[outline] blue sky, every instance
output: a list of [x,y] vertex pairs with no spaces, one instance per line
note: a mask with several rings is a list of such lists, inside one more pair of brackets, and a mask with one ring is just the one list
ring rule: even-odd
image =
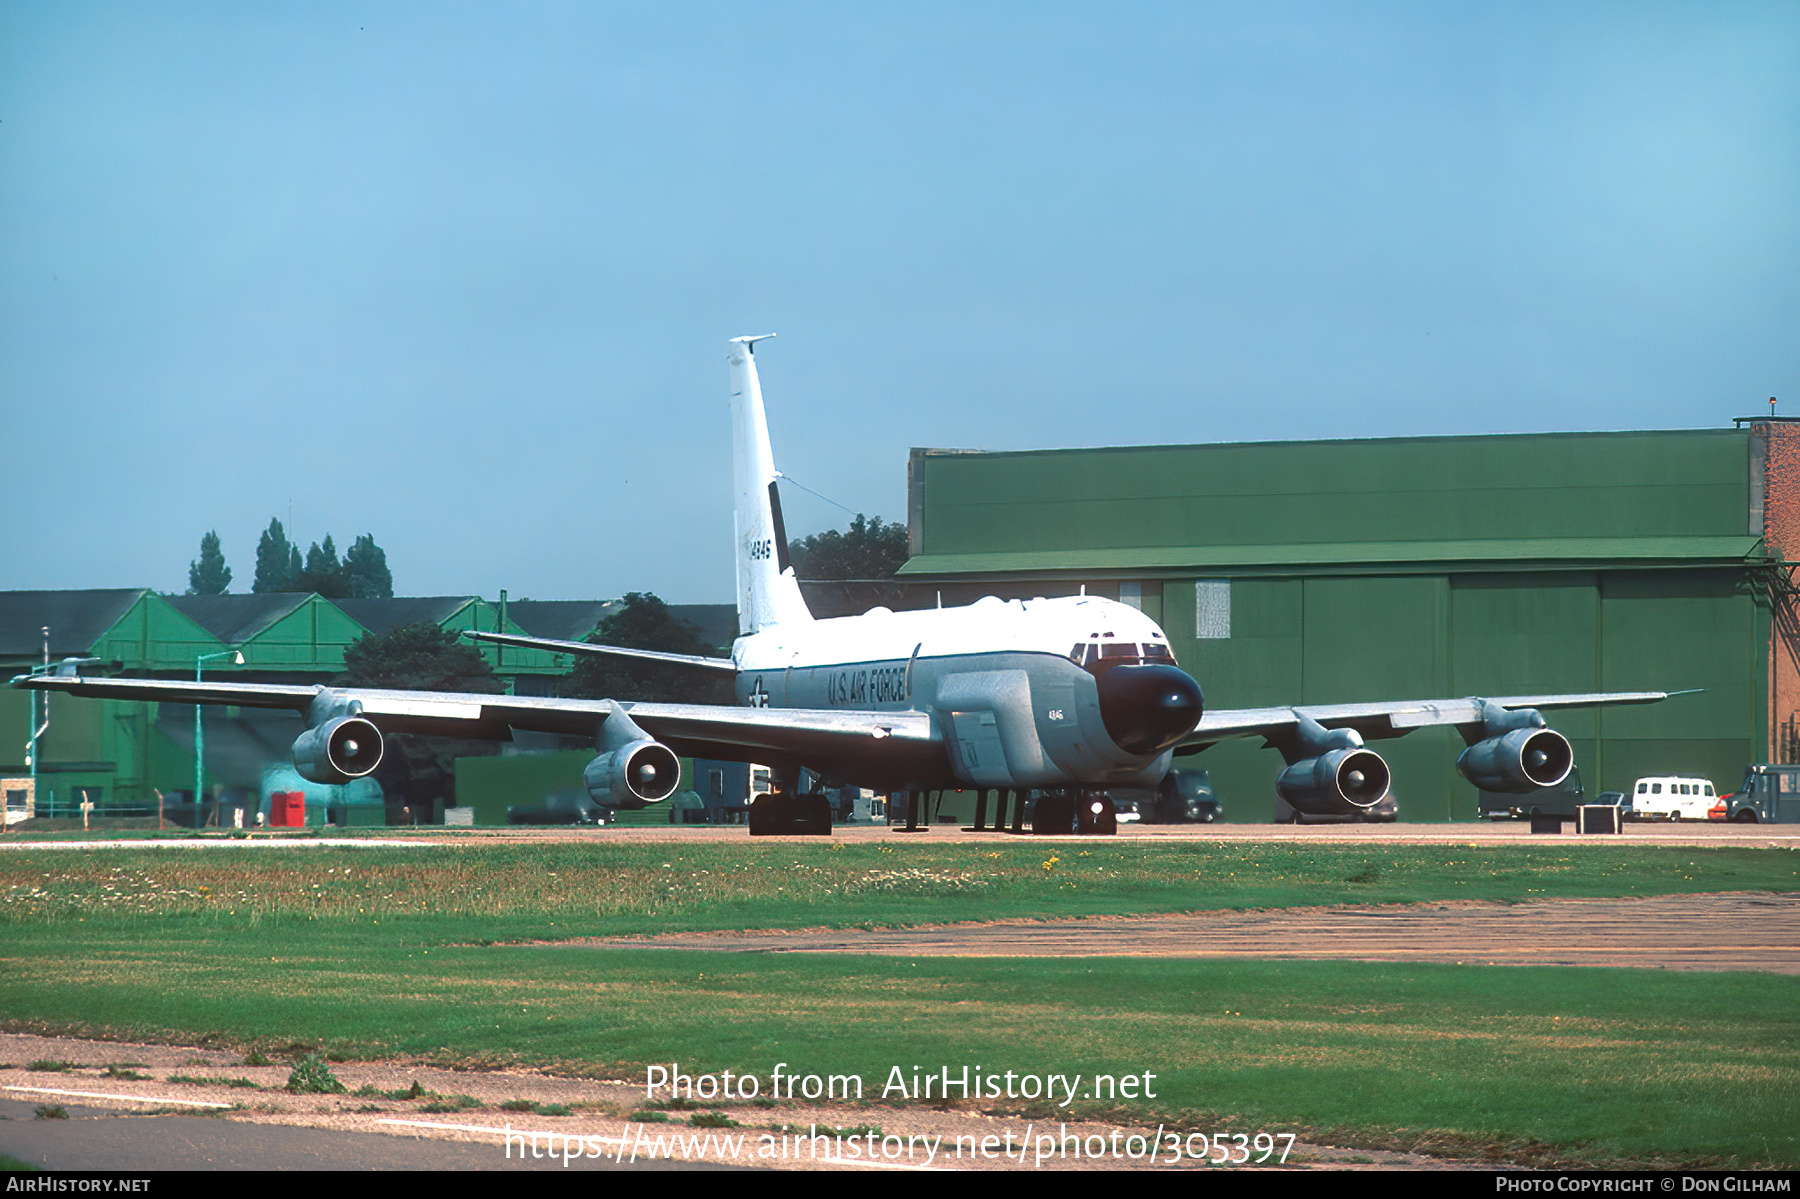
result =
[[[780,468],[851,510],[903,520],[910,446],[987,448],[1719,425],[1800,394],[1800,12],[1795,3],[1123,4],[109,4],[11,0],[0,7],[0,424],[15,498],[0,529],[0,588],[143,586],[180,591],[203,532],[218,528],[241,590],[248,590],[258,533],[277,515],[300,541],[374,533],[403,593],[587,599],[649,589],[676,603],[731,600],[726,337],[778,331],[759,356]],[[844,512],[790,491],[792,532],[842,525]]]

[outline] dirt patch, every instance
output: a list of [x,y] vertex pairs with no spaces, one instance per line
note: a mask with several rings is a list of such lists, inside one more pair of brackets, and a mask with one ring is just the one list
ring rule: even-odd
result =
[[[735,1102],[669,1110],[649,1109],[642,1080],[588,1080],[517,1071],[459,1072],[404,1062],[332,1063],[331,1069],[350,1094],[291,1094],[284,1089],[291,1066],[246,1066],[240,1054],[213,1048],[0,1033],[0,1101],[67,1105],[88,1119],[83,1136],[106,1137],[106,1116],[211,1114],[223,1119],[457,1141],[492,1146],[494,1170],[508,1168],[508,1130],[513,1154],[664,1158],[788,1170],[924,1168],[991,1171],[1049,1169],[1213,1170],[1258,1164],[1241,1158],[1267,1156],[1261,1168],[1490,1170],[1495,1163],[1396,1151],[1334,1147],[1271,1134],[1267,1151],[1256,1146],[1254,1128],[1166,1129],[1066,1118],[993,1104],[954,1103],[948,1106],[781,1102],[772,1106]],[[415,1099],[396,1099],[367,1093],[408,1091],[416,1085],[424,1094]],[[255,1087],[183,1081],[192,1078],[245,1080]],[[67,1063],[61,1070],[25,1069],[31,1063]],[[19,1137],[30,1138],[31,1124],[10,1124]],[[1152,1141],[1162,1146],[1158,1161],[1147,1158]],[[108,1065],[136,1076],[124,1079],[108,1074]],[[30,1121],[28,1109],[10,1118]],[[665,1118],[645,1120],[646,1109]]]
[[847,953],[919,956],[1131,956],[1441,962],[1454,964],[1600,966],[1800,974],[1800,893],[1735,893],[1624,899],[1559,899],[1512,905],[1466,902],[1135,917],[1104,917],[923,926],[900,929],[719,932],[561,942],[570,946],[682,948],[772,953]]

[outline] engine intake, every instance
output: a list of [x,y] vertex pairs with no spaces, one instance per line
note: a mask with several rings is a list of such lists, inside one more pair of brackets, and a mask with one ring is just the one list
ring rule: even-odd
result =
[[1362,811],[1375,807],[1389,794],[1391,778],[1389,767],[1377,753],[1363,748],[1341,748],[1289,765],[1278,777],[1276,787],[1279,796],[1296,810],[1311,815],[1339,814]]
[[1497,737],[1488,738],[1469,747],[1458,759],[1457,768],[1466,779],[1482,790],[1506,793],[1526,793],[1545,787],[1554,787],[1565,781],[1573,766],[1572,748],[1564,735],[1547,728],[1521,728]]
[[599,805],[635,810],[668,799],[680,784],[681,762],[669,748],[651,739],[645,738],[597,755],[584,770],[583,781],[592,799]]
[[1547,726],[1540,712],[1532,708],[1507,709],[1486,700],[1480,702],[1481,723],[1461,727],[1469,746],[1457,761],[1458,772],[1480,789],[1493,792],[1522,794],[1563,783],[1573,768],[1573,751],[1567,739]]
[[292,754],[296,769],[306,780],[323,784],[340,784],[369,775],[379,766],[384,754],[384,740],[378,728],[367,719],[359,716],[343,716],[306,730],[294,743]]

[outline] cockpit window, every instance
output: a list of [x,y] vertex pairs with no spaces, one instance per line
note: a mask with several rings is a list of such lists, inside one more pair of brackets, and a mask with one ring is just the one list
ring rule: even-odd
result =
[[1167,643],[1153,642],[1136,643],[1105,639],[1109,634],[1095,634],[1093,640],[1076,644],[1069,653],[1069,660],[1097,675],[1115,666],[1148,663],[1176,664],[1176,657]]

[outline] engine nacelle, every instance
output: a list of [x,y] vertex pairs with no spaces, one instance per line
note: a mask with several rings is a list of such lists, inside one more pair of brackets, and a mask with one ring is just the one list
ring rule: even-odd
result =
[[1392,775],[1385,761],[1375,752],[1361,748],[1340,748],[1290,765],[1277,778],[1276,789],[1281,798],[1296,810],[1311,815],[1324,815],[1363,811],[1374,807],[1388,795]]
[[305,731],[294,743],[292,755],[296,769],[306,780],[323,784],[340,784],[369,775],[379,766],[384,754],[384,740],[378,728],[371,721],[359,716],[345,716],[333,719]]
[[584,770],[583,781],[593,801],[603,806],[634,810],[668,799],[679,786],[681,775],[680,761],[671,749],[652,739],[647,738],[628,743],[615,750],[599,753]]
[[1520,794],[1558,785],[1566,779],[1573,766],[1572,747],[1563,735],[1548,728],[1525,727],[1474,743],[1458,758],[1457,769],[1469,781],[1484,791]]

